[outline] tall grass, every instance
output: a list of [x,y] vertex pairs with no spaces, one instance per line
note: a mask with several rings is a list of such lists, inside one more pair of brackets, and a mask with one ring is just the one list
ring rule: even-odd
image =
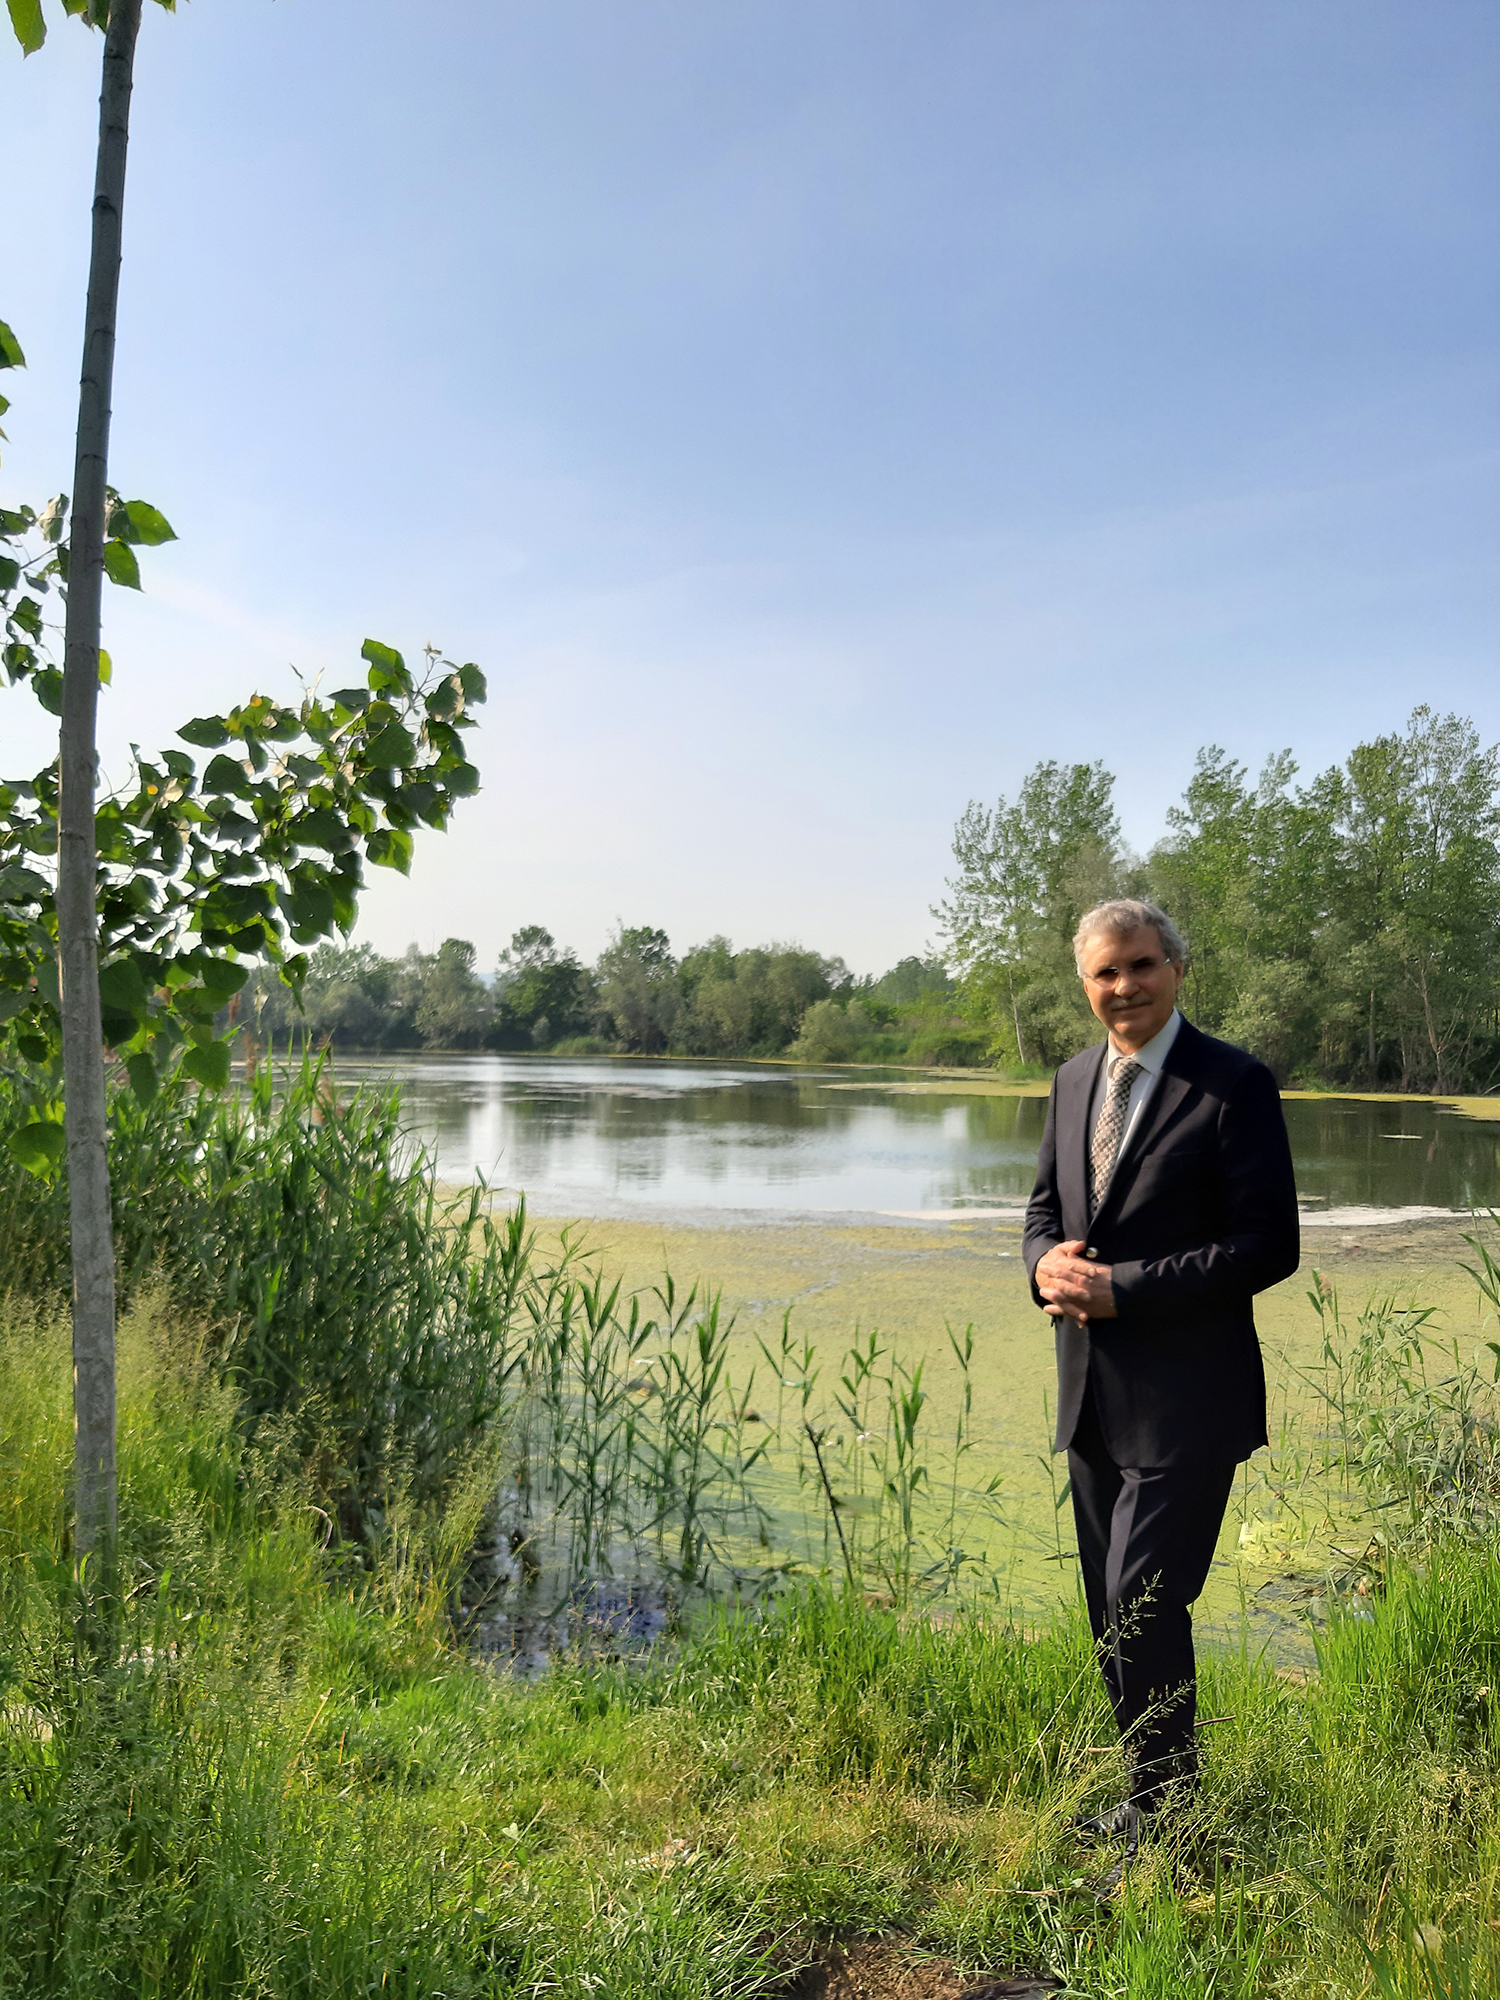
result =
[[[1398,1535],[1409,1548],[1450,1537],[1492,1539],[1500,1535],[1500,1343],[1462,1338],[1439,1329],[1432,1308],[1376,1294],[1347,1321],[1336,1289],[1316,1274],[1309,1300],[1322,1325],[1320,1365],[1308,1377],[1325,1410],[1322,1465],[1368,1499],[1382,1525],[1381,1540]],[[1477,1278],[1483,1295],[1500,1308],[1500,1272],[1485,1238],[1477,1233],[1468,1239],[1480,1262]]]
[[[111,1103],[110,1158],[121,1293],[127,1302],[152,1287],[164,1290],[202,1334],[235,1394],[245,1425],[294,1435],[320,1493],[350,1539],[377,1532],[393,1491],[435,1500],[469,1448],[486,1436],[501,1405],[525,1316],[521,1298],[534,1283],[522,1214],[497,1229],[483,1212],[482,1189],[444,1202],[425,1156],[404,1142],[395,1095],[363,1092],[344,1100],[321,1061],[288,1070],[277,1090],[265,1068],[245,1093],[213,1098],[179,1081],[143,1107],[123,1088]],[[12,1297],[63,1299],[67,1284],[66,1186],[41,1182],[12,1166],[0,1181],[9,1234],[6,1279]]]
[[710,2000],[772,1992],[819,1935],[900,1929],[973,1971],[1052,1970],[1088,2000],[1492,1994],[1500,1977],[1500,1728],[1500,1567],[1487,1547],[1443,1548],[1420,1573],[1399,1568],[1366,1619],[1336,1618],[1320,1642],[1321,1673],[1303,1686],[1243,1657],[1207,1662],[1204,1708],[1216,1718],[1200,1812],[1106,1904],[1091,1892],[1092,1861],[1068,1832],[1071,1813],[1113,1796],[1120,1774],[1082,1620],[1034,1636],[970,1609],[938,1624],[812,1579],[764,1605],[707,1616],[679,1648],[632,1668],[562,1659],[536,1688],[481,1668],[453,1649],[445,1614],[460,1542],[439,1546],[419,1522],[355,1564],[326,1540],[304,1485],[251,1443],[192,1339],[148,1299],[125,1323],[122,1407],[130,1593],[118,1660],[103,1672],[75,1664],[56,1529],[69,1461],[64,1331],[14,1319],[0,1338],[0,1487],[8,1501],[0,1551],[5,1686],[0,1694],[0,1995],[327,2000],[386,1992],[520,2000],[549,1992]]

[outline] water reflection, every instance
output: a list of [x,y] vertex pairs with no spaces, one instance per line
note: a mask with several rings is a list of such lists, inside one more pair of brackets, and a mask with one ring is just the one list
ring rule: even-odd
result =
[[[897,1073],[852,1081],[848,1072],[777,1071],[742,1066],[489,1056],[338,1061],[340,1078],[399,1080],[410,1125],[436,1149],[440,1174],[452,1182],[483,1172],[496,1187],[523,1188],[546,1211],[601,1214],[684,1209],[876,1212],[1017,1207],[1029,1194],[1046,1106],[1041,1098],[891,1092]],[[1500,1201],[1500,1127],[1422,1103],[1292,1100],[1286,1106],[1300,1190],[1310,1214],[1348,1207],[1460,1209]]]

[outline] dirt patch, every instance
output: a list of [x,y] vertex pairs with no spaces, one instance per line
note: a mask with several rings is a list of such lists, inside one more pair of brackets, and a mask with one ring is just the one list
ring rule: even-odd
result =
[[1049,1974],[978,1974],[961,1977],[950,1963],[923,1954],[906,1939],[872,1938],[823,1947],[815,1960],[786,1990],[786,2000],[1044,2000],[1061,1989],[1061,1982]]

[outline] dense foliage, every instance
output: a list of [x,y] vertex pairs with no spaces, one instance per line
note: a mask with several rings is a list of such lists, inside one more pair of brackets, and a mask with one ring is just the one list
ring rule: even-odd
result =
[[1099,1036],[1074,971],[1070,940],[1080,913],[1106,894],[1149,894],[1174,914],[1192,952],[1184,1006],[1198,1024],[1261,1055],[1281,1079],[1368,1088],[1491,1090],[1500,1078],[1500,754],[1483,746],[1469,720],[1415,709],[1405,731],[1358,745],[1346,761],[1301,784],[1290,752],[1271,757],[1256,781],[1219,748],[1204,749],[1182,800],[1168,811],[1166,835],[1142,861],[1124,846],[1112,801],[1113,776],[1100,765],[1039,764],[1011,802],[968,807],[955,832],[958,873],[941,913],[969,1018],[987,1026],[993,1059],[1054,1064]]
[[814,1061],[963,1062],[978,1058],[985,1038],[958,1017],[954,983],[939,962],[908,958],[879,979],[856,979],[840,959],[784,943],[737,950],[721,935],[676,957],[666,932],[650,927],[621,928],[591,967],[543,927],[517,930],[489,980],[481,975],[472,943],[451,938],[429,955],[412,946],[401,959],[385,959],[369,947],[322,947],[310,956],[300,1001],[269,971],[256,977],[241,1000],[241,1018],[255,1039],[282,1044],[302,1033],[341,1047],[534,1050],[791,1058]]

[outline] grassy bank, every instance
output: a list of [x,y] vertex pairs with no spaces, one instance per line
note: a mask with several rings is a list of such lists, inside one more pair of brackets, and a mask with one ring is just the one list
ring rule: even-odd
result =
[[1210,1661],[1204,1710],[1215,1722],[1203,1809],[1175,1847],[1154,1852],[1120,1901],[1098,1905],[1066,1821],[1120,1782],[1084,1638],[1076,1619],[1030,1635],[974,1615],[907,1619],[817,1582],[792,1590],[764,1616],[707,1618],[686,1642],[645,1664],[562,1661],[535,1687],[475,1665],[452,1647],[446,1609],[461,1537],[408,1523],[365,1564],[329,1547],[304,1489],[246,1446],[231,1405],[171,1322],[140,1307],[127,1327],[122,1431],[129,1604],[119,1662],[97,1678],[74,1665],[58,1531],[69,1453],[64,1342],[57,1328],[12,1321],[0,1346],[6,1672],[0,1817],[0,1992],[17,1995],[528,1995],[546,1992],[702,1996],[771,1991],[820,1935],[899,1929],[968,1969],[1051,1969],[1087,1996],[1492,1994],[1500,1980],[1500,1566],[1485,1548],[1437,1552],[1323,1635],[1318,1675],[1292,1682],[1242,1656]]

